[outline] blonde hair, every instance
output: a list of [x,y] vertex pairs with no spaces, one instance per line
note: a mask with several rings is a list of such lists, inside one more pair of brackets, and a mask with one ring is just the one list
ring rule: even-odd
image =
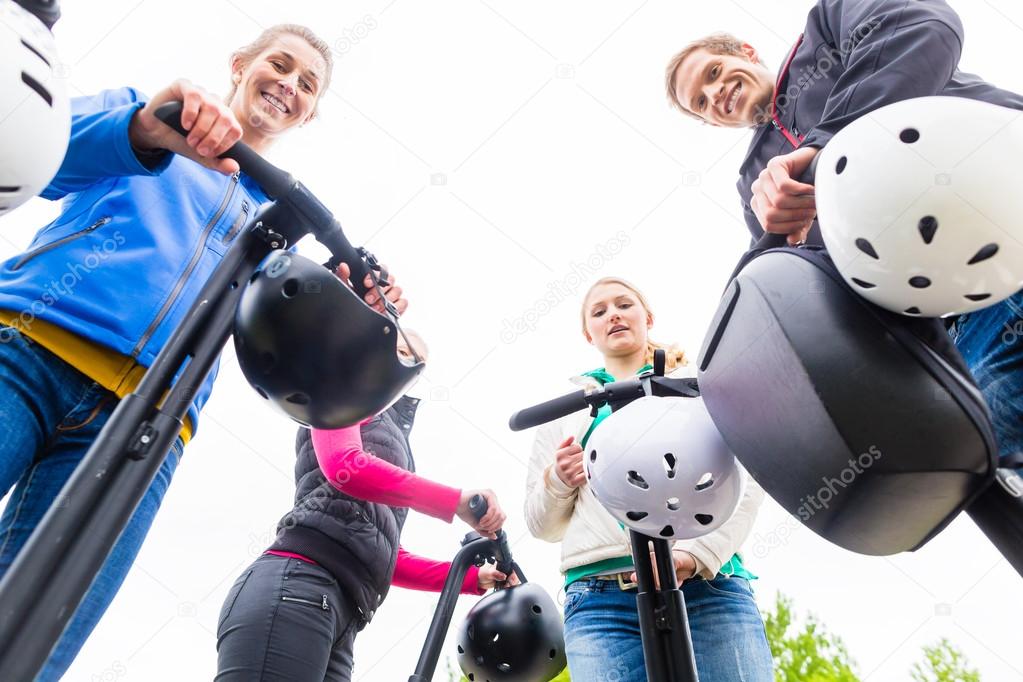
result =
[[[251,43],[232,52],[229,63],[233,65],[236,59],[245,67],[271,45],[275,40],[284,35],[294,35],[305,40],[312,47],[319,52],[323,63],[322,82],[317,93],[317,105],[313,111],[313,118],[318,114],[318,103],[320,95],[329,87],[334,62],[332,53],[329,45],[315,34],[311,29],[299,24],[277,24],[266,29]],[[237,91],[238,84],[232,80],[231,88],[225,99],[227,103],[231,102]]]
[[721,32],[717,32],[693,41],[688,44],[670,60],[665,72],[665,85],[667,97],[672,106],[688,116],[700,120],[704,119],[685,108],[678,99],[675,90],[674,83],[677,72],[686,58],[697,50],[704,49],[713,54],[739,56],[744,54],[742,50],[743,42],[732,34]]
[[[689,363],[685,353],[677,344],[664,345],[651,340],[648,335],[645,356],[645,364],[653,364],[655,350],[664,350],[666,355],[666,364],[665,371],[670,372],[679,367],[685,366]],[[647,314],[653,317],[653,312],[647,300],[640,290],[629,282],[619,277],[605,277],[596,281],[587,291],[581,306],[581,320],[583,333],[587,334],[586,323],[586,304],[592,292],[599,286],[607,284],[618,284],[633,293]]]

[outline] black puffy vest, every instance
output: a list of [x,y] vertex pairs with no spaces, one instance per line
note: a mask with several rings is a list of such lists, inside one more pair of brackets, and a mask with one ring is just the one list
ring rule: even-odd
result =
[[[278,536],[269,549],[297,553],[309,558],[332,573],[358,609],[364,622],[369,622],[387,594],[395,568],[401,530],[407,515],[407,508],[369,502],[349,496],[328,483],[320,470],[308,429],[300,428],[296,437],[296,502],[294,508],[278,523]],[[378,458],[409,471],[416,470],[408,441],[419,400],[405,395],[391,407],[363,426],[361,430],[364,450]],[[356,458],[347,465],[353,469],[359,465]]]

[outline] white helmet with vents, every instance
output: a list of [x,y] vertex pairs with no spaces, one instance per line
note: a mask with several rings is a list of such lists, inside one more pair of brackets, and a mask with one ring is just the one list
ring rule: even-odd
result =
[[933,317],[962,313],[991,305],[1023,289],[1023,164],[1023,112],[979,101],[955,97],[925,97],[896,102],[861,117],[838,132],[819,154],[815,179],[818,217],[824,241],[837,269],[854,290],[877,305],[901,314]]
[[53,36],[43,23],[32,14],[11,0],[0,0],[0,79],[5,91],[0,101],[0,215],[12,210],[40,192],[55,175],[65,155],[70,133],[70,106],[64,82],[56,73],[60,66]]
[[737,463],[711,419],[701,398],[647,396],[636,400],[612,413],[595,429],[587,443],[584,458],[590,486],[598,500],[616,519],[634,530],[654,538],[691,539],[712,532],[728,520],[738,506],[742,484]]

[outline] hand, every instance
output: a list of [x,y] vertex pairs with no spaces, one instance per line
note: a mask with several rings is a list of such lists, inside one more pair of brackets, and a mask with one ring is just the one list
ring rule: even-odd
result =
[[[695,576],[697,569],[696,559],[692,554],[684,550],[678,549],[673,549],[672,553],[674,561],[676,574],[676,580],[679,585],[685,580]],[[655,560],[655,556],[652,551],[650,554],[653,570],[655,582],[655,590],[660,588]],[[634,571],[630,577],[630,581],[636,582],[637,576]]]
[[486,563],[479,569],[478,578],[478,586],[480,590],[488,590],[494,588],[500,583],[505,583],[505,586],[509,587],[521,584],[517,574],[507,575],[497,569],[496,565]]
[[559,445],[555,453],[555,462],[554,469],[559,479],[566,485],[572,488],[577,488],[586,483],[586,475],[583,463],[583,451],[581,446],[574,442],[574,437],[570,436]]
[[[506,515],[498,503],[495,493],[491,490],[472,490],[462,491],[456,515],[480,534],[491,539],[496,539],[496,532],[501,529],[506,519]],[[486,498],[488,508],[486,514],[478,521],[469,507],[469,502],[476,493]]]
[[[390,284],[381,287],[385,297],[393,304],[400,315],[407,311],[408,301],[402,297],[403,290],[394,284],[395,279],[392,273],[387,270],[386,266],[381,266],[381,272],[378,276],[387,280]],[[364,299],[373,309],[381,313],[385,312],[384,305],[373,286],[372,276],[368,273],[363,283],[367,290]],[[341,263],[336,271],[337,276],[345,283],[351,287],[350,280],[351,272],[349,266],[345,263]]]
[[804,240],[816,215],[815,186],[794,180],[802,175],[819,152],[818,148],[806,147],[787,154],[772,158],[750,187],[753,194],[750,205],[765,231],[788,235],[788,242],[793,245]]
[[[179,79],[159,92],[140,110],[134,114],[129,125],[129,141],[138,150],[166,149],[189,158],[211,169],[230,175],[238,171],[239,167],[235,160],[216,158],[242,138],[243,130],[232,110],[216,96],[211,94],[183,79]],[[180,101],[184,104],[181,116],[182,125],[189,133],[184,137],[152,115],[156,108],[170,101]]]

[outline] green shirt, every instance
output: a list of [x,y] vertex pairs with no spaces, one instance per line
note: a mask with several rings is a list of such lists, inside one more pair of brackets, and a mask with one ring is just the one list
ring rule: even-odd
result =
[[[631,555],[626,557],[616,557],[572,568],[566,572],[565,586],[578,580],[591,576],[612,571],[621,572],[633,568],[634,564]],[[758,579],[744,565],[741,557],[737,552],[720,568],[719,575],[741,577],[750,580]],[[599,408],[596,415],[582,439],[580,445],[585,449],[588,440],[593,431],[611,412],[610,406],[606,404]],[[607,372],[605,368],[599,368],[582,375],[593,378],[602,385],[616,381],[615,377]],[[637,376],[654,368],[648,363],[636,371]],[[619,523],[620,527],[625,528],[624,524]]]

